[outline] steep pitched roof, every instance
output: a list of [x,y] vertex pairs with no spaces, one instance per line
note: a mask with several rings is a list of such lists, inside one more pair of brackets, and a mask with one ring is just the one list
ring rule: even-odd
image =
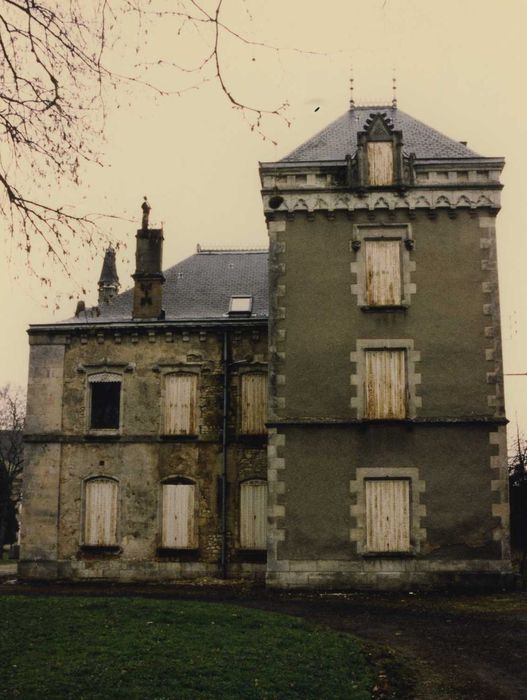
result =
[[[242,295],[253,296],[251,319],[266,319],[268,315],[268,285],[267,262],[268,252],[264,250],[222,251],[214,250],[208,251],[202,250],[163,272],[166,280],[163,286],[163,307],[166,321],[225,321],[229,319],[228,313],[231,296]],[[93,315],[89,312],[62,323],[85,323],[132,322],[133,289],[129,289],[100,306],[100,315]]]
[[104,284],[109,285],[119,285],[119,280],[116,267],[116,256],[115,251],[111,246],[106,250],[98,285]]
[[357,132],[363,130],[365,122],[370,115],[377,112],[385,113],[392,122],[395,130],[401,130],[405,154],[415,153],[417,159],[477,158],[482,157],[459,142],[444,135],[402,111],[392,107],[365,106],[355,108],[347,112],[323,129],[317,134],[285,156],[280,162],[343,160],[347,154],[354,155],[357,145]]

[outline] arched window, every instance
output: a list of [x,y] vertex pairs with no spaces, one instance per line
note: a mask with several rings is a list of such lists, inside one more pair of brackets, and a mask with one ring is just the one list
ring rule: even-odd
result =
[[112,547],[117,546],[118,504],[119,484],[115,479],[107,477],[93,477],[84,482],[84,533],[83,544],[88,546],[105,547]]
[[173,373],[164,376],[164,397],[163,434],[170,435],[170,434],[193,435],[197,433],[197,374]]
[[267,416],[267,375],[262,372],[250,372],[241,375],[241,426],[240,424],[241,433],[248,434],[266,434],[266,429],[265,424]]
[[244,549],[266,549],[267,517],[267,481],[260,479],[253,479],[241,483],[240,488],[240,547]]
[[122,375],[110,372],[102,372],[95,374],[88,375],[89,395],[89,415],[90,419],[89,426],[92,429],[119,429],[120,425],[120,411],[121,389]]
[[162,507],[161,530],[161,548],[192,549],[197,547],[197,523],[196,510],[197,502],[195,481],[182,477],[168,479],[162,483]]

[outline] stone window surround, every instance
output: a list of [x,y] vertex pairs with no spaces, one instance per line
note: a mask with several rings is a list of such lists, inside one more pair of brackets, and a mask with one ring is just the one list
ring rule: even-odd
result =
[[407,412],[406,419],[412,419],[416,417],[416,410],[422,406],[422,398],[416,395],[416,385],[421,383],[421,375],[415,372],[415,363],[420,361],[421,357],[420,352],[414,350],[414,341],[410,339],[358,339],[356,346],[356,351],[350,352],[350,362],[356,364],[356,372],[351,374],[350,382],[352,386],[356,386],[356,396],[352,397],[350,403],[351,408],[356,410],[357,419],[366,421],[373,420],[365,418],[365,389],[366,367],[365,350],[405,350],[406,362],[406,390]]
[[[235,511],[237,515],[235,523],[236,531],[236,546],[238,550],[253,552],[259,552],[264,551],[263,549],[251,548],[245,548],[241,546],[241,487],[243,483],[259,481],[266,484],[267,488],[267,492],[268,504],[269,502],[269,489],[268,480],[260,476],[255,476],[251,477],[245,477],[237,482],[236,497],[237,498]],[[268,523],[266,521],[266,528],[269,529]]]
[[104,552],[120,554],[122,550],[120,545],[105,547],[99,547],[85,544],[84,539],[85,532],[86,502],[85,492],[86,488],[86,483],[98,479],[107,479],[115,481],[118,486],[118,500],[116,522],[117,522],[116,531],[116,537],[117,543],[121,542],[121,520],[123,492],[120,479],[105,472],[95,472],[81,478],[80,486],[81,494],[80,522],[79,533],[80,537],[79,545],[82,551],[96,550],[100,552]]
[[[157,517],[156,550],[159,553],[176,552],[196,552],[199,548],[199,515],[200,493],[199,485],[196,478],[183,473],[175,473],[163,478],[158,482]],[[162,538],[163,516],[163,486],[171,483],[184,483],[194,485],[194,523],[196,538],[196,545],[191,547],[166,548],[161,546]]]
[[[86,433],[91,436],[112,436],[122,434],[124,419],[124,372],[121,365],[117,366],[107,364],[107,365],[86,369],[85,412]],[[91,428],[91,378],[101,374],[111,374],[120,377],[121,390],[120,391],[119,418],[119,428]]]
[[164,363],[154,366],[153,371],[159,373],[160,377],[159,406],[159,434],[164,436],[163,430],[165,406],[165,380],[166,376],[176,374],[191,375],[197,375],[196,410],[196,433],[191,435],[175,433],[167,435],[172,439],[182,438],[186,439],[193,438],[201,432],[200,419],[201,421],[200,405],[200,380],[201,370],[203,363],[172,363]]
[[[414,261],[410,259],[410,252],[414,247],[411,224],[398,223],[396,224],[362,224],[353,226],[353,237],[350,243],[350,250],[355,256],[355,261],[350,264],[351,273],[355,276],[355,283],[351,285],[351,293],[357,297],[357,305],[364,310],[372,311],[385,309],[406,308],[410,305],[411,295],[416,293],[416,285],[411,282],[411,273],[415,271],[416,266]],[[399,240],[405,244],[401,246],[401,304],[393,306],[368,305],[366,295],[366,266],[362,243],[366,240],[375,240],[373,239],[390,240]]]
[[[426,488],[425,482],[419,479],[419,467],[358,467],[356,471],[356,479],[350,481],[350,492],[355,498],[355,503],[350,506],[350,516],[356,520],[354,526],[350,528],[350,541],[356,544],[358,554],[365,556],[375,556],[379,558],[398,556],[402,557],[419,554],[422,544],[426,538],[426,529],[421,527],[421,520],[426,514],[426,506],[420,503],[421,494],[425,492]],[[369,479],[410,479],[410,551],[398,553],[376,552],[368,552],[366,546],[366,519],[365,482]]]
[[247,361],[238,361],[234,367],[231,374],[231,378],[237,377],[237,384],[236,386],[238,394],[236,404],[236,423],[238,436],[246,436],[249,438],[266,438],[268,433],[245,433],[241,432],[242,418],[241,391],[242,381],[242,375],[255,374],[266,375],[269,382],[268,371],[268,363],[257,361],[250,362],[248,359]]

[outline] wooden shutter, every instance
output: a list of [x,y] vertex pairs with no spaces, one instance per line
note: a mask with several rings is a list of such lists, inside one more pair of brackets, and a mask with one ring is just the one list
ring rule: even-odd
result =
[[250,480],[242,483],[240,489],[240,547],[248,549],[266,549],[267,500],[267,482],[260,480]]
[[117,542],[118,484],[115,480],[104,478],[91,479],[85,483],[85,517],[84,544],[94,546],[115,546]]
[[373,306],[382,305],[397,305],[401,303],[401,274],[400,241],[396,240],[366,240],[365,245],[366,285],[366,303]]
[[253,374],[243,374],[241,378],[241,432],[248,434],[262,434],[266,432],[265,424],[267,413],[267,375],[262,373],[255,373]]
[[365,354],[366,364],[366,380],[365,385],[366,417],[370,419],[402,419],[406,417],[406,383],[405,350],[366,350]]
[[368,185],[377,186],[389,185],[393,183],[393,145],[391,141],[389,142],[368,142],[367,146],[368,164]]
[[195,505],[195,484],[163,484],[162,489],[162,546],[168,548],[196,548]]
[[179,374],[170,374],[165,377],[165,400],[164,423],[164,434],[196,434],[197,430],[197,375]]
[[365,480],[366,514],[366,543],[368,551],[377,552],[400,552],[409,551],[410,547],[410,481],[405,479]]

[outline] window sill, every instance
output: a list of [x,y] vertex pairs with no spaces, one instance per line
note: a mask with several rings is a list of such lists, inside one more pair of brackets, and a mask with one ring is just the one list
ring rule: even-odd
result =
[[266,440],[268,436],[268,431],[260,433],[244,433],[240,432],[236,434],[236,438],[241,441],[260,440]]
[[397,305],[360,305],[361,312],[370,313],[377,313],[375,312],[383,313],[406,312],[410,305],[402,303]]
[[368,418],[364,417],[360,420],[362,424],[379,424],[383,423],[398,424],[402,424],[407,423],[412,421],[408,417],[396,418]]
[[265,563],[267,560],[267,548],[247,548],[239,547],[232,558],[233,563],[239,562],[240,563]]
[[81,554],[86,555],[86,554],[97,555],[101,554],[120,555],[122,552],[122,548],[118,545],[89,545],[83,544],[80,548]]
[[400,552],[366,552],[362,553],[362,557],[367,559],[371,559],[373,558],[378,559],[382,558],[395,559],[416,558],[416,552],[412,551],[402,551]]
[[120,428],[98,429],[94,429],[90,428],[86,433],[86,437],[113,437],[120,436],[121,432]]
[[199,547],[178,548],[162,547],[157,547],[156,554],[157,558],[166,561],[176,561],[180,562],[185,561],[194,561],[199,558]]
[[160,439],[164,441],[172,441],[176,442],[183,441],[181,442],[190,441],[195,441],[199,439],[199,435],[197,433],[195,434],[172,433],[166,434],[164,433],[160,435]]

